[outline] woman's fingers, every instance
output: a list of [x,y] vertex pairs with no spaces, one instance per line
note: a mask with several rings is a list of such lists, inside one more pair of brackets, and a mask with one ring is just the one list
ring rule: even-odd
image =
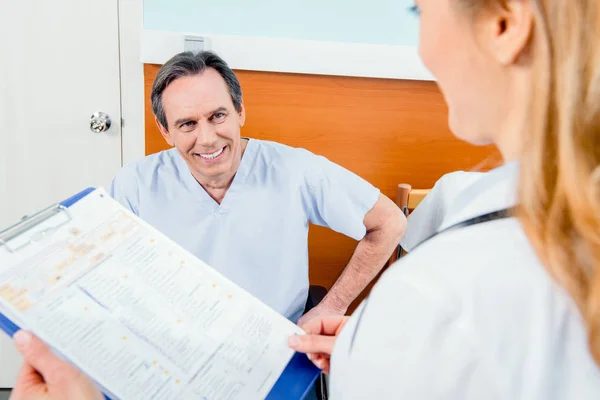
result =
[[26,362],[43,377],[43,381],[47,384],[52,384],[61,379],[73,378],[71,375],[76,375],[76,370],[72,368],[53,354],[49,348],[39,339],[30,333],[25,331],[19,331],[14,336],[14,341],[18,349],[23,356]]
[[348,317],[344,316],[328,316],[324,317],[320,317],[314,318],[310,320],[305,324],[301,327],[305,332],[309,334],[326,335],[337,335],[339,326],[344,324]]
[[308,335],[294,335],[289,338],[289,346],[296,351],[304,353],[323,353],[329,355],[331,354],[336,338],[335,336],[314,335],[310,334]]
[[308,353],[307,356],[311,362],[320,369],[324,370],[324,372],[328,373],[329,369],[330,360],[330,356],[322,353]]
[[329,374],[330,368],[330,361],[325,359],[320,359],[322,360],[317,360],[315,363],[316,366],[324,372],[324,373]]
[[305,335],[294,335],[289,338],[289,346],[296,351],[307,354],[307,356],[315,365],[326,373],[329,373],[330,365],[330,358],[337,336],[348,319],[348,317],[342,316],[327,316],[325,317],[317,317],[310,320],[301,327],[307,334]]

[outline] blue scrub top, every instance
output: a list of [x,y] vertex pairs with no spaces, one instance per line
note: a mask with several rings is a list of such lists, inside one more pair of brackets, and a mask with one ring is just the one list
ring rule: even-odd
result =
[[379,195],[379,190],[355,174],[324,158],[305,150],[267,141],[250,139],[232,184],[220,205],[212,199],[191,174],[187,165],[175,148],[148,156],[121,169],[112,182],[109,193],[127,208],[215,269],[294,322],[302,315],[308,294],[308,223],[325,226],[357,240],[363,239],[366,231],[363,221],[366,214],[375,204]]

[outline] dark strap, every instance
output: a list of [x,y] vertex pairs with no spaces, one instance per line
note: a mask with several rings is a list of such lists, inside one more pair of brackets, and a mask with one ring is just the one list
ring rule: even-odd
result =
[[413,250],[434,237],[443,233],[450,231],[497,220],[509,218],[513,216],[516,207],[512,207],[495,211],[471,218],[467,220],[457,223],[451,226],[433,234],[418,244]]

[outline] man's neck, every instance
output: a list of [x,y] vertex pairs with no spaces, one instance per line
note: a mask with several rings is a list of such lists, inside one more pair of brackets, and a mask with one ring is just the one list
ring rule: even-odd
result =
[[220,205],[228,191],[238,170],[249,140],[242,139],[240,143],[241,147],[241,154],[239,163],[237,167],[234,171],[210,180],[202,180],[195,177],[196,180],[210,196],[214,200]]

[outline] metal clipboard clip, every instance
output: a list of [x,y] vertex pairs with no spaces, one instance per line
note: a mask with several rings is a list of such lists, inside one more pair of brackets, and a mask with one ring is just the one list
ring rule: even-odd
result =
[[[72,218],[66,207],[60,204],[55,204],[29,217],[25,217],[19,222],[0,232],[0,248],[5,247],[10,253],[14,253],[29,245],[40,241],[62,226],[69,223]],[[30,231],[44,222],[57,215],[66,217],[61,222],[43,229],[32,234],[30,238],[24,242],[13,246],[12,242],[18,242],[18,238],[22,237],[26,233]]]

